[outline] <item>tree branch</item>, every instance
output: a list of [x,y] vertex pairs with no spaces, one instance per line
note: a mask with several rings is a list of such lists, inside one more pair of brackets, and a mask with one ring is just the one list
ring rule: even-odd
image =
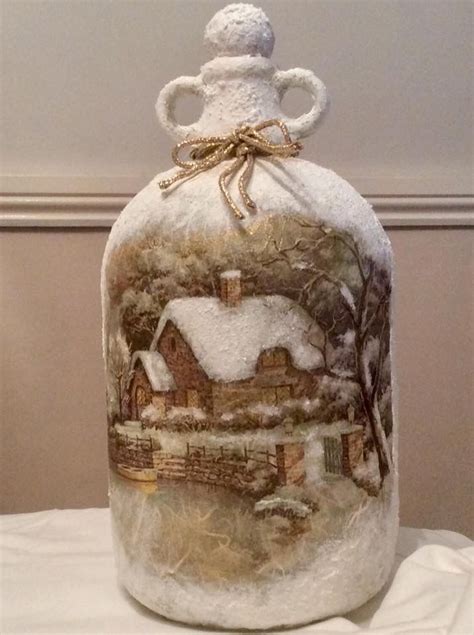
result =
[[380,333],[379,338],[379,347],[377,361],[373,383],[371,395],[371,403],[374,404],[376,399],[377,393],[380,383],[382,367],[384,360],[384,355],[385,343],[384,339],[385,331],[387,323],[387,316],[385,316]]
[[366,279],[366,273],[365,275],[362,259],[357,244],[351,237],[345,235],[341,232],[332,228],[327,228],[321,223],[314,223],[296,217],[292,219],[295,223],[304,228],[322,231],[324,236],[317,241],[317,245],[328,239],[334,239],[339,241],[344,244],[354,257],[355,258],[359,274],[362,282]]
[[362,342],[363,340],[364,342],[370,328],[377,317],[381,308],[387,304],[388,299],[386,294],[382,294],[379,298],[372,314],[368,321],[364,325],[361,329]]
[[[362,328],[363,318],[364,320],[364,314],[367,310],[369,293],[371,288],[374,272],[374,266],[373,262],[370,262],[369,267],[369,271],[367,277],[363,280],[362,288],[359,301],[358,316],[358,324],[359,328]],[[362,341],[364,340],[364,336],[362,334]]]
[[357,377],[353,373],[349,374],[340,374],[335,371],[328,368],[320,368],[322,369],[317,369],[312,373],[316,376],[326,376],[336,380],[345,381],[356,384],[356,385],[360,386],[360,383]]

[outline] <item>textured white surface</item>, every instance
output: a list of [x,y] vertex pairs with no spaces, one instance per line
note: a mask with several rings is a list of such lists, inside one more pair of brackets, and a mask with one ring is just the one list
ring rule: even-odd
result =
[[[147,233],[159,232],[173,236],[188,236],[195,232],[208,232],[210,240],[225,231],[251,227],[252,223],[274,214],[302,214],[353,234],[360,242],[369,255],[382,263],[390,261],[391,254],[389,241],[370,204],[346,181],[330,170],[301,159],[289,158],[283,162],[257,159],[248,191],[258,208],[258,214],[250,216],[244,221],[237,221],[226,204],[218,187],[218,177],[227,164],[222,164],[189,180],[181,182],[179,186],[164,192],[160,190],[157,182],[174,174],[175,168],[158,175],[127,205],[113,227],[107,246],[107,254],[124,242]],[[239,200],[237,185],[232,182],[230,191],[235,200]]]
[[323,334],[305,310],[292,300],[281,295],[244,297],[238,306],[228,307],[219,298],[182,298],[170,301],[162,313],[151,348],[154,349],[168,320],[174,323],[191,348],[209,378],[226,382],[248,378],[255,375],[258,359],[263,351],[277,347],[282,347],[289,351],[294,367],[304,370],[311,370],[323,365],[322,353],[311,344],[310,340],[316,344],[322,345]]
[[215,14],[206,27],[204,42],[211,55],[220,56],[261,55],[265,57],[270,57],[272,53],[274,44],[274,34],[270,23],[267,17],[261,9],[249,4],[235,3],[227,6]]
[[[156,104],[157,115],[163,128],[172,136],[179,140],[195,136],[225,134],[244,123],[256,124],[274,118],[285,121],[289,131],[294,139],[305,137],[313,132],[327,107],[328,101],[325,85],[311,71],[299,68],[279,72],[268,59],[272,53],[274,41],[272,28],[263,11],[248,4],[232,4],[217,13],[208,24],[205,35],[205,44],[216,57],[201,68],[201,74],[195,77],[180,77],[168,83],[161,91]],[[199,96],[203,99],[204,109],[199,121],[190,125],[180,125],[175,119],[175,106],[178,98],[190,93]],[[295,119],[287,117],[280,107],[280,103],[286,91],[292,88],[299,88],[309,93],[312,99],[312,107],[308,112]]]
[[[109,514],[107,509],[53,510],[29,514],[3,516],[1,520],[2,608],[0,615],[0,629],[2,633],[59,634],[73,633],[102,634],[190,634],[196,632],[195,628],[172,623],[143,608],[118,586],[112,553]],[[409,634],[425,635],[472,634],[472,595],[470,587],[473,580],[474,547],[472,541],[454,532],[401,528],[397,547],[396,563],[390,584],[364,607],[350,614],[289,631],[293,633],[372,633],[380,635]]]
[[[225,629],[264,629],[293,626],[348,612],[359,607],[378,592],[387,581],[392,566],[398,529],[398,497],[387,478],[388,493],[383,491],[375,498],[370,497],[358,508],[344,528],[343,535],[325,540],[321,545],[294,543],[285,554],[281,554],[282,575],[252,583],[241,582],[206,585],[175,575],[174,567],[154,563],[153,556],[155,542],[168,540],[162,529],[163,524],[160,506],[149,502],[146,496],[135,492],[133,496],[124,487],[114,487],[110,496],[119,578],[127,590],[144,605],[165,617],[200,626]],[[354,496],[360,496],[360,490],[349,481],[345,481],[331,494],[334,503],[338,496],[341,508],[349,506]],[[295,570],[285,571],[285,558],[293,559],[299,553],[304,554],[304,562]],[[331,516],[327,531],[331,535],[337,525],[337,518]],[[126,554],[133,551],[132,559]]]

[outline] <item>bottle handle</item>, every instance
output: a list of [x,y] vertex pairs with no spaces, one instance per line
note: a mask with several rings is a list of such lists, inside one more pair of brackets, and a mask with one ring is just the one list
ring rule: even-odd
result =
[[159,122],[170,135],[180,141],[197,134],[196,124],[182,125],[177,122],[175,116],[175,107],[178,98],[187,94],[203,96],[203,84],[200,76],[182,76],[166,84],[160,92],[156,104],[156,112]]
[[288,128],[290,135],[294,138],[302,138],[311,135],[319,123],[323,114],[327,109],[329,102],[326,88],[324,84],[312,71],[299,68],[295,68],[289,70],[277,71],[274,76],[272,82],[277,91],[281,102],[286,91],[292,88],[300,88],[306,91],[312,96],[313,104],[310,111],[295,119],[292,119],[284,117],[284,121]]

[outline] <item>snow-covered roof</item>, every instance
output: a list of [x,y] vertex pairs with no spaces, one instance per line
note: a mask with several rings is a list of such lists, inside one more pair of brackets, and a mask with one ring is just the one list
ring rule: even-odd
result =
[[163,357],[157,351],[136,351],[133,355],[131,361],[131,370],[133,371],[137,361],[140,360],[143,366],[151,386],[154,391],[167,391],[176,389],[175,381]]
[[278,347],[284,348],[289,352],[293,364],[297,369],[310,370],[323,366],[322,354],[310,341],[321,345],[323,333],[304,309],[291,299],[280,295],[244,297],[236,307],[229,307],[215,297],[201,297],[174,299],[167,304],[160,318],[151,347],[155,351],[166,323],[170,321],[176,326],[210,379],[226,382],[248,378],[255,375],[258,358],[263,351]]

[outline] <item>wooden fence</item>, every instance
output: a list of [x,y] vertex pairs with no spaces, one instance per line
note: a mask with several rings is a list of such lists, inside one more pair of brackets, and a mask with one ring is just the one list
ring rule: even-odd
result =
[[[196,446],[188,443],[186,447],[186,454],[182,456],[175,456],[164,453],[159,458],[159,453],[154,453],[157,459],[156,466],[158,479],[183,480],[228,487],[244,492],[250,492],[260,495],[273,489],[275,483],[277,467],[276,462],[276,456],[268,451],[250,450],[244,447],[241,452],[221,446],[217,448],[209,448],[205,446]],[[263,471],[256,480],[253,470],[257,466],[262,466]]]
[[[224,486],[261,495],[272,491],[276,485],[302,485],[305,479],[304,442],[289,440],[274,446],[274,451],[251,449],[246,446],[231,448],[222,446],[212,447],[187,443],[182,455],[178,455],[163,451],[151,437],[119,435],[111,445],[111,459],[114,464],[136,471],[150,470],[156,474],[156,479],[184,480]],[[340,452],[334,447],[333,455],[339,462],[335,472],[339,474]]]
[[223,446],[216,448],[210,448],[206,446],[198,446],[186,443],[186,457],[206,459],[205,458],[223,462],[224,460],[247,464],[250,462],[259,463],[270,466],[277,469],[276,455],[267,450],[261,451],[248,449],[245,445],[242,450],[227,448]]
[[[191,481],[230,487],[239,491],[252,492],[261,495],[274,487],[276,481],[277,467],[276,455],[268,450],[252,450],[245,447],[238,449],[232,449],[222,446],[215,448],[186,444],[186,451],[184,455],[175,455],[160,449],[154,449],[153,439],[136,436],[120,435],[111,446],[111,459],[117,464],[136,469],[154,469],[157,479]],[[258,477],[254,476],[256,471],[259,471]]]

